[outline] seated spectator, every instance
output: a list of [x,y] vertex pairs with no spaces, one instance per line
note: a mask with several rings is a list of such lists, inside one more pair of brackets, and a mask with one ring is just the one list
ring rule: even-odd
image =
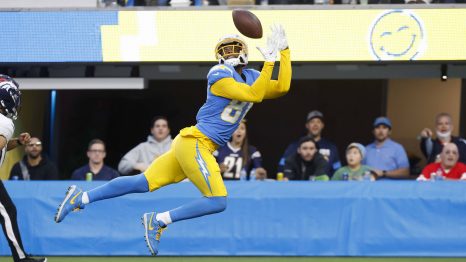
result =
[[[213,154],[219,164],[222,176],[224,180],[240,180],[242,171],[243,169],[246,176],[245,180],[254,180],[252,179],[263,180],[267,179],[267,172],[262,166],[262,160],[261,153],[253,146],[248,143],[246,120],[243,120],[233,134],[231,140],[225,146],[221,147],[216,151]],[[253,170],[255,177],[251,179],[250,175]]]
[[[118,172],[104,164],[104,160],[106,156],[105,144],[102,140],[98,139],[94,139],[89,142],[87,153],[87,157],[89,158],[89,163],[75,170],[72,175],[71,179],[74,180],[110,180],[115,178],[119,176]],[[86,176],[89,172],[92,176],[91,179]]]
[[375,178],[371,171],[370,167],[362,164],[362,160],[364,159],[366,151],[364,146],[359,143],[351,143],[346,150],[346,154],[347,166],[342,167],[336,171],[331,180],[375,180]]
[[386,117],[379,117],[374,121],[373,128],[373,134],[375,138],[375,142],[366,146],[366,156],[363,163],[372,168],[372,169],[376,174],[378,179],[385,178],[394,179],[409,178],[409,163],[407,155],[402,145],[390,139],[390,137],[392,126],[391,121]]
[[124,155],[118,166],[118,171],[123,175],[131,175],[144,172],[152,162],[154,160],[169,150],[171,146],[172,140],[170,133],[169,124],[167,118],[162,116],[158,116],[153,118],[152,122],[151,133],[148,137],[146,142],[141,143]]
[[453,129],[452,120],[451,116],[447,113],[441,113],[436,116],[436,137],[437,138],[433,139],[433,133],[431,129],[427,128],[423,129],[420,134],[421,140],[420,144],[421,150],[426,158],[428,163],[439,161],[439,155],[442,151],[443,145],[450,142],[456,144],[458,148],[459,152],[459,162],[466,164],[466,140],[451,135]]
[[[324,128],[324,124],[323,115],[320,111],[315,110],[308,113],[307,120],[305,126],[308,132],[307,136],[313,138],[314,141],[316,141],[320,153],[328,162],[325,173],[329,176],[333,175],[336,170],[341,167],[338,150],[334,143],[322,137],[322,132]],[[295,154],[298,147],[298,141],[295,141],[288,146],[285,151],[279,163],[278,172],[282,171],[285,164],[285,160],[291,155]]]
[[436,177],[434,178],[440,180],[445,179],[455,180],[462,179],[466,179],[466,165],[458,161],[459,157],[458,148],[456,144],[452,143],[446,143],[443,147],[440,156],[440,162],[431,163],[427,165],[417,179],[418,180],[425,180],[432,179],[432,175]]
[[32,137],[25,147],[25,156],[17,163],[12,167],[10,174],[10,180],[59,180],[58,170],[55,164],[44,155],[42,155],[42,143],[38,137]]
[[298,143],[298,148],[296,152],[287,158],[285,162],[284,173],[284,181],[293,180],[330,180],[326,174],[327,162],[323,156],[318,152],[319,148],[317,144],[312,137],[307,136],[300,139]]

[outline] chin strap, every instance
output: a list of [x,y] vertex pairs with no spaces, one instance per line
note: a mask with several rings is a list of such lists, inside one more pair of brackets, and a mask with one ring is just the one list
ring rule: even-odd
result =
[[230,59],[226,59],[224,62],[224,64],[230,65],[230,66],[234,67],[238,66],[240,62],[239,59],[240,58],[228,58]]
[[246,66],[248,62],[247,55],[242,54],[238,57],[234,57],[226,59],[220,58],[219,61],[220,64],[226,64],[231,66],[234,67],[241,65],[242,66]]

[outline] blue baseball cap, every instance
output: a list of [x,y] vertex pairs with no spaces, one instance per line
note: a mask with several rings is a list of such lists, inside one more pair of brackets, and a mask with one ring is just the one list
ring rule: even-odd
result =
[[379,117],[375,119],[373,126],[375,128],[379,126],[380,125],[384,125],[388,127],[390,129],[392,128],[392,124],[390,120],[386,117]]

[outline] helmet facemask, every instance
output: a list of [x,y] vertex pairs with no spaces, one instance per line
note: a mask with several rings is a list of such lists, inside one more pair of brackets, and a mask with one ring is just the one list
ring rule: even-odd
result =
[[239,37],[233,36],[229,36],[222,38],[219,42],[216,47],[216,57],[220,64],[226,64],[230,65],[234,67],[241,65],[243,66],[247,65],[248,61],[248,57],[247,56],[248,52],[247,47],[244,41],[242,41]]

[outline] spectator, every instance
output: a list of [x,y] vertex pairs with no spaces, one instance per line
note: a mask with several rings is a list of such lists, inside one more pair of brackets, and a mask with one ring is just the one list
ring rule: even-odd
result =
[[213,153],[220,167],[222,176],[224,180],[240,180],[242,169],[246,172],[248,181],[250,178],[251,171],[254,169],[255,179],[260,180],[265,180],[267,177],[267,172],[262,166],[262,160],[261,153],[253,146],[249,145],[248,141],[247,132],[246,121],[243,120],[233,134],[231,140],[225,146],[221,147]]
[[59,176],[58,174],[58,170],[55,164],[51,161],[44,155],[42,155],[42,142],[36,137],[32,137],[25,147],[25,156],[18,162],[12,167],[10,174],[10,180],[58,180]]
[[421,140],[420,144],[421,150],[426,158],[428,163],[435,162],[439,160],[439,155],[442,151],[443,145],[450,142],[456,144],[458,148],[459,154],[459,162],[466,164],[466,140],[458,137],[452,136],[451,133],[453,130],[452,120],[451,116],[447,113],[441,113],[436,116],[436,139],[432,139],[433,133],[431,129],[427,128],[423,129],[420,134]]
[[365,180],[367,175],[369,180],[375,180],[375,178],[371,172],[370,167],[362,164],[362,160],[364,159],[366,151],[365,147],[359,143],[351,143],[346,150],[346,158],[348,165],[340,168],[335,173],[332,178],[332,180]]
[[[323,114],[319,111],[315,110],[308,113],[307,120],[305,126],[308,132],[307,136],[312,137],[314,141],[316,141],[319,148],[320,153],[328,162],[325,173],[329,176],[333,175],[336,170],[341,167],[338,150],[335,144],[326,139],[322,137],[322,133],[324,126]],[[282,171],[285,164],[285,160],[291,155],[295,153],[298,148],[298,142],[292,142],[286,149],[280,161],[278,171]]]
[[89,158],[89,163],[75,170],[72,175],[71,180],[90,180],[87,176],[88,173],[92,174],[91,180],[110,180],[115,178],[119,176],[118,172],[104,164],[104,160],[106,156],[106,151],[105,144],[102,140],[98,139],[94,139],[89,142],[87,153],[87,157]]
[[123,157],[118,166],[119,172],[123,175],[129,175],[144,172],[151,163],[154,160],[170,149],[172,142],[168,121],[166,117],[158,116],[153,118],[152,122],[151,133],[148,137],[146,142],[140,143],[139,145],[132,149]]
[[374,126],[373,134],[375,138],[375,142],[366,146],[366,156],[363,163],[371,167],[376,174],[378,179],[382,178],[399,179],[409,177],[409,162],[405,151],[402,145],[399,144],[390,139],[390,135],[392,127],[391,121],[386,117],[379,117],[374,121],[373,128]]
[[318,151],[319,149],[318,145],[312,137],[306,136],[299,140],[298,144],[298,148],[296,152],[287,158],[285,162],[284,175],[284,180],[330,180],[326,174],[327,161],[325,159]]
[[454,180],[461,179],[466,179],[466,165],[462,163],[458,162],[459,156],[458,148],[456,144],[452,143],[446,143],[443,147],[440,156],[440,162],[428,164],[423,170],[417,180],[427,180],[432,178],[434,174],[436,179],[450,179]]

